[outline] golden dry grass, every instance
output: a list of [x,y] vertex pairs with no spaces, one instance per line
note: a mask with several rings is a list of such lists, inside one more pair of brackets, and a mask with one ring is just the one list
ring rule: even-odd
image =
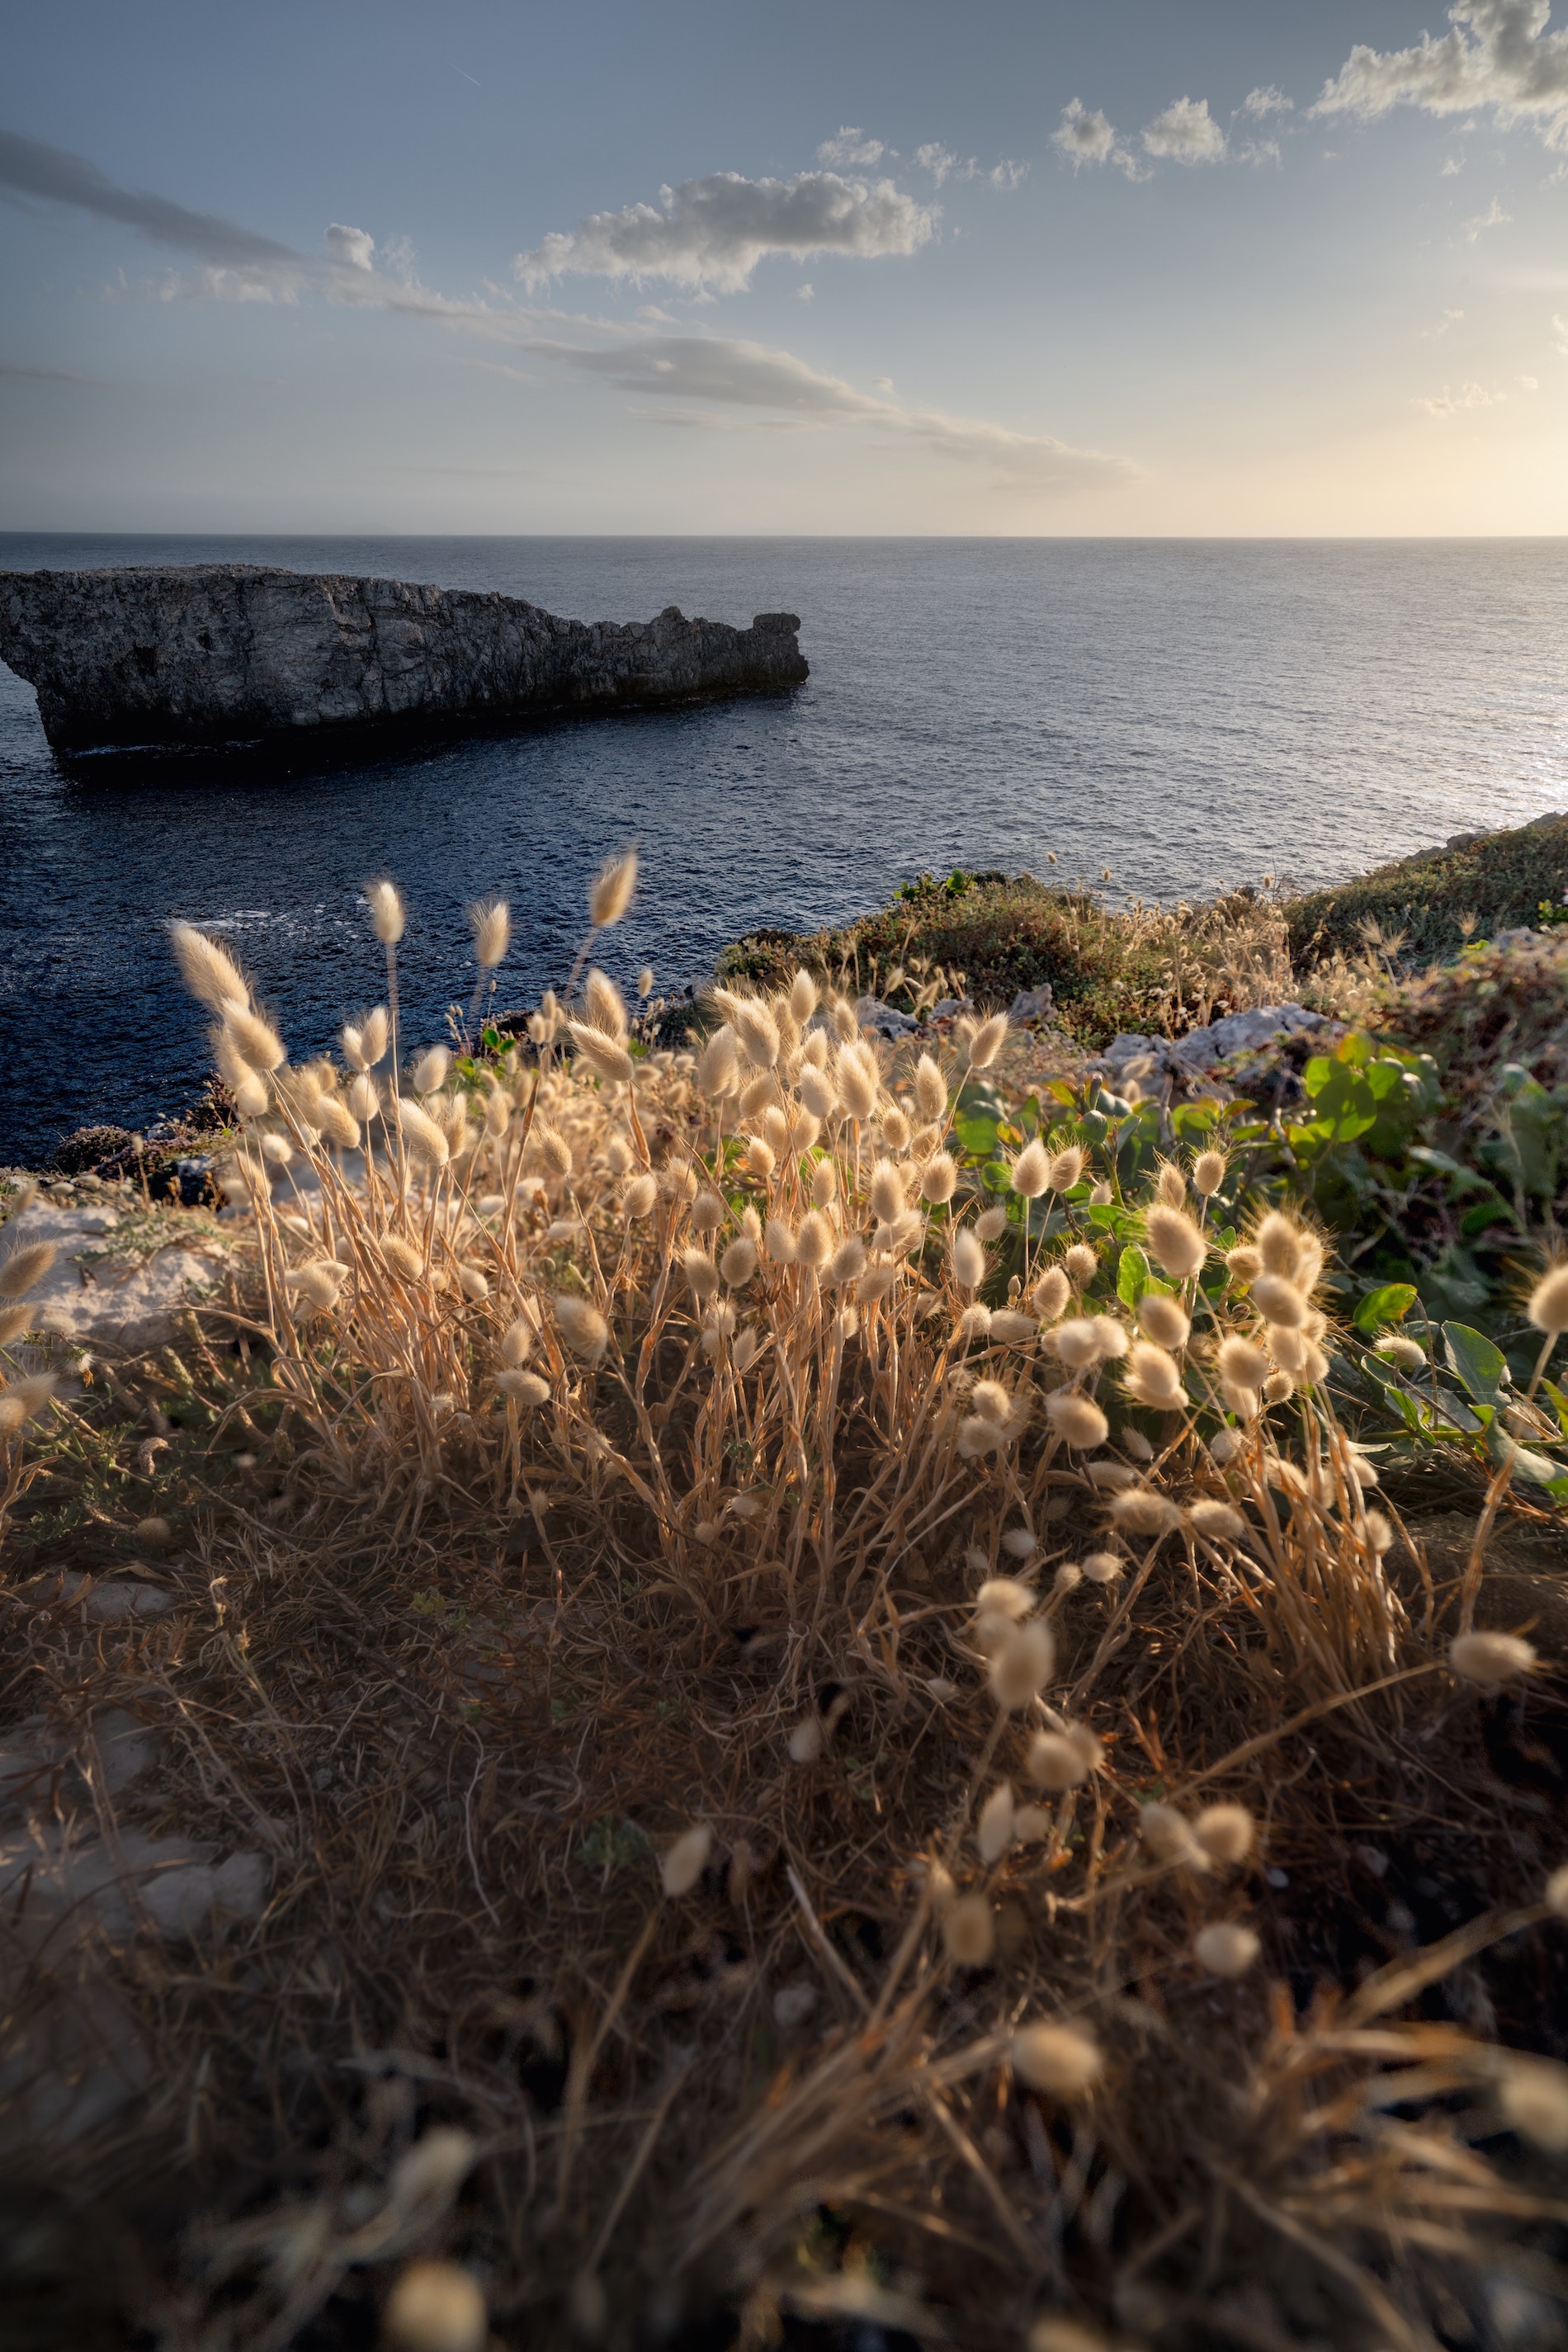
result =
[[[45,1948],[8,1972],[7,2052],[26,2053],[75,1975],[112,1992],[153,2054],[147,2094],[95,2141],[30,2152],[23,2205],[44,2286],[71,2215],[132,2216],[138,2254],[74,2305],[79,2339],[135,2321],[170,2347],[414,2343],[395,2296],[413,2260],[444,2259],[478,2283],[499,2344],[777,2341],[801,2325],[991,2346],[1148,2345],[1499,2343],[1497,2310],[1554,2312],[1568,2077],[1550,2054],[1563,1933],[1543,1892],[1562,1853],[1548,1769],[1560,1722],[1542,1674],[1452,1670],[1467,1567],[1434,1566],[1336,1415],[1316,1236],[1234,1200],[1227,1170],[1181,1156],[1128,1202],[1110,1134],[1068,1110],[1003,1205],[942,1160],[957,1082],[1003,1052],[1002,1025],[961,1024],[939,1069],[890,1059],[806,982],[729,999],[702,1053],[632,1056],[624,1010],[602,978],[536,1017],[531,1057],[381,1064],[359,1029],[339,1066],[289,1067],[258,1008],[214,971],[219,1059],[247,1107],[229,1185],[249,1212],[249,1294],[173,1353],[116,1369],[111,1399],[42,1406],[5,1440],[16,1569],[5,1593],[10,1707],[85,1735],[93,1710],[124,1703],[166,1741],[153,1825],[269,1856],[265,1915],[183,1951],[148,1938]],[[179,1506],[170,1614],[111,1637],[50,1600],[31,1482],[66,1445],[127,1459],[172,1391],[203,1404],[157,1477]],[[1108,1235],[1135,1210],[1152,1264],[1139,1331]]]

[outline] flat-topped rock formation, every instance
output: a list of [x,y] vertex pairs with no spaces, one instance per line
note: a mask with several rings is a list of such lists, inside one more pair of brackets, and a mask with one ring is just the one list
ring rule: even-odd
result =
[[307,574],[248,564],[0,572],[0,657],[37,688],[44,729],[56,750],[233,743],[325,732],[406,734],[483,727],[543,713],[680,702],[777,690],[807,677],[794,614],[759,614],[747,630],[683,615],[672,605],[647,625],[569,622],[520,599],[379,579]]

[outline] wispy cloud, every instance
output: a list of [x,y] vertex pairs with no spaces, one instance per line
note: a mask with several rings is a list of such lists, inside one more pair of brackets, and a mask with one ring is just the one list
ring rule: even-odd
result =
[[817,161],[831,168],[872,168],[887,155],[894,153],[883,142],[869,136],[859,127],[843,126],[834,137],[821,142],[816,151]]
[[1493,196],[1485,213],[1475,215],[1464,222],[1462,226],[1466,243],[1474,247],[1481,235],[1493,228],[1508,225],[1512,217],[1501,205],[1498,198]]
[[961,182],[982,182],[1001,193],[1016,189],[1028,174],[1028,163],[1005,158],[993,166],[982,166],[975,157],[962,158],[938,142],[925,143],[915,151],[913,161],[918,167],[931,173],[939,189],[950,178]]
[[1261,118],[1293,110],[1293,101],[1275,85],[1251,89],[1243,102],[1242,111],[1256,118]]
[[107,388],[105,380],[84,373],[34,364],[0,361],[0,379],[15,380]]
[[[995,485],[1042,497],[1118,486],[1133,478],[1134,469],[1125,458],[1066,444],[1052,436],[1021,433],[984,421],[917,409],[862,392],[847,381],[817,371],[793,354],[751,341],[702,336],[663,336],[626,347],[597,349],[555,341],[536,341],[530,348],[578,373],[598,378],[625,392],[671,405],[664,422],[721,426],[723,411],[768,412],[780,429],[837,425],[882,430],[922,446],[942,457],[987,469]],[[767,429],[762,415],[752,415],[757,429]]]
[[1414,47],[1385,52],[1358,43],[1337,76],[1329,80],[1311,110],[1314,115],[1349,114],[1371,119],[1404,104],[1440,116],[1489,109],[1500,124],[1531,123],[1551,147],[1568,147],[1568,31],[1549,32],[1551,0],[1458,0],[1448,12],[1452,30],[1435,41],[1426,32]]
[[826,171],[800,173],[788,180],[749,180],[737,173],[717,173],[660,190],[658,205],[640,204],[589,216],[569,232],[552,234],[515,260],[516,275],[533,289],[566,273],[595,275],[616,280],[659,278],[700,290],[732,293],[745,289],[761,260],[778,253],[798,261],[831,255],[864,258],[910,255],[933,236],[937,215],[885,179],[868,185]]
[[161,245],[187,253],[215,268],[276,277],[299,273],[309,266],[292,248],[215,215],[193,211],[153,194],[120,188],[83,157],[0,130],[0,191],[15,197],[80,210],[128,226]]
[[[1506,389],[1489,387],[1472,380],[1454,393],[1447,384],[1440,394],[1415,398],[1410,404],[1435,417],[1445,418],[1465,410],[1489,408],[1504,404],[1510,396]],[[1531,394],[1538,389],[1537,379],[1529,375],[1521,375],[1515,380],[1516,389]]]

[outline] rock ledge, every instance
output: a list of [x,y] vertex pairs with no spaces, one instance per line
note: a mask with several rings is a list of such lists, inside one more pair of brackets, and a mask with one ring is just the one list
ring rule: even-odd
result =
[[748,630],[685,616],[672,605],[648,624],[574,623],[515,598],[371,578],[302,574],[266,566],[213,565],[0,573],[0,656],[37,688],[45,732],[57,751],[223,744],[327,732],[393,736],[480,728],[550,712],[689,701],[782,689],[807,677],[795,614],[759,614]]

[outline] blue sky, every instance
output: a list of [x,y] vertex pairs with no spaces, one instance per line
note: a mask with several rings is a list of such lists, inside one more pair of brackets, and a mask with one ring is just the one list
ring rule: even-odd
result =
[[11,1],[0,138],[0,528],[181,530],[1432,533],[1568,531],[1568,30],[1541,0],[1468,0],[1450,18],[1424,1],[1121,0],[1121,5],[868,0],[577,5],[147,5]]

